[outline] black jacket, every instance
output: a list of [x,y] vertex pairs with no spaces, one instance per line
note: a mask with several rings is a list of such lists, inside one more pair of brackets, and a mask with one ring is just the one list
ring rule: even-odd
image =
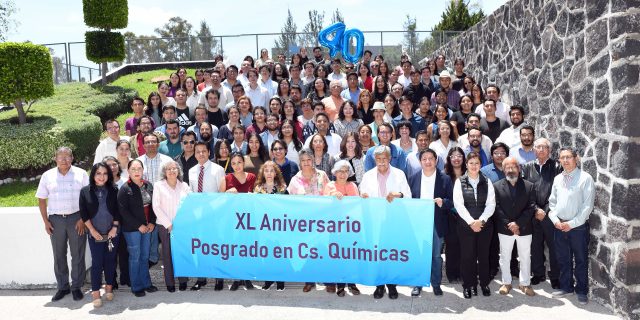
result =
[[[148,225],[144,213],[144,209],[140,187],[130,180],[123,184],[118,193],[118,198],[119,210],[121,217],[122,231],[129,232],[138,231],[138,228],[142,225]],[[153,211],[153,207],[150,205],[149,223],[156,224],[156,217]],[[151,183],[147,181],[143,181],[151,197],[153,192],[153,187]]]
[[495,219],[495,223],[498,233],[509,235],[514,235],[507,227],[509,223],[514,222],[519,226],[520,236],[532,235],[532,219],[535,213],[536,208],[535,201],[535,189],[533,183],[520,178],[516,183],[515,199],[511,196],[510,184],[506,178],[504,178],[495,183],[494,186],[496,200]]
[[[79,202],[80,214],[83,222],[93,219],[97,214],[99,206],[99,202],[94,190],[96,189],[89,184],[81,189],[80,193]],[[107,193],[106,201],[108,210],[113,217],[113,221],[120,221],[121,219],[118,206],[118,190],[115,185],[110,187],[106,187]]]
[[[436,174],[434,190],[434,198],[441,198],[443,202],[442,208],[434,204],[434,232],[436,232],[438,236],[442,237],[446,236],[448,229],[448,215],[451,214],[451,210],[453,207],[453,185],[450,178],[439,170],[436,170]],[[420,198],[422,175],[422,169],[411,176],[408,181],[412,194],[412,198]]]
[[549,211],[549,199],[554,179],[558,174],[562,173],[563,169],[561,165],[558,161],[552,159],[548,159],[540,172],[540,167],[535,160],[527,163],[523,166],[521,175],[524,179],[533,183],[536,191],[536,202],[537,208],[544,210],[547,214]]

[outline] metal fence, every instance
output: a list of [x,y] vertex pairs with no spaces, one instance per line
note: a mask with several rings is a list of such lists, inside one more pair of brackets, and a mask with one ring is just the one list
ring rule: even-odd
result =
[[[302,46],[310,48],[316,45],[314,35],[309,33],[296,33],[296,41],[292,41],[287,48],[281,48],[275,43],[284,34],[280,33],[254,33],[252,34],[220,35],[206,38],[190,37],[127,39],[125,43],[125,60],[121,62],[111,63],[110,68],[118,66],[124,63],[136,63],[209,60],[215,55],[219,54],[223,56],[226,62],[239,65],[246,55],[250,55],[258,58],[261,48],[267,48],[273,56],[277,53],[284,53],[288,58]],[[417,62],[462,32],[456,31],[414,31],[415,39],[410,46],[406,39],[407,31],[363,31],[365,38],[365,44],[364,48],[372,51],[374,55],[379,54],[384,55],[386,61],[393,65],[398,64],[402,53],[406,52]],[[43,44],[51,49],[54,65],[54,79],[56,83],[76,81],[89,81],[101,76],[100,66],[87,60],[84,42],[68,42],[62,43]]]

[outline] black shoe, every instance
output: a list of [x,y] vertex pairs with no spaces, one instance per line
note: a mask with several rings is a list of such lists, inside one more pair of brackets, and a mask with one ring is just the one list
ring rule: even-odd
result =
[[186,282],[184,283],[180,283],[179,286],[179,291],[185,291],[187,288],[187,284]]
[[201,289],[201,288],[207,284],[207,282],[205,281],[198,281],[193,285],[190,290],[193,291],[197,291]]
[[248,290],[253,290],[255,288],[250,280],[244,280],[244,285],[247,291]]
[[175,286],[167,286],[167,291],[171,293],[174,293],[176,290]]
[[262,286],[262,290],[269,290],[272,285],[275,282],[271,281],[265,281],[264,285]]
[[237,291],[240,285],[240,281],[233,281],[233,282],[229,289],[231,291]]
[[478,296],[477,286],[473,286],[475,287],[471,287],[471,289],[473,296]]
[[422,289],[421,287],[417,286],[412,289],[411,294],[412,297],[416,297],[420,296]]
[[156,265],[157,263],[158,262],[153,262],[149,261],[148,265],[149,263],[149,269]]
[[[491,292],[489,286],[481,286],[481,289],[483,296],[490,296],[491,294]],[[477,291],[476,294],[477,296]]]
[[389,293],[388,294],[389,298],[394,300],[398,298],[398,294],[397,290],[395,286],[393,286],[388,288]]
[[114,291],[115,290],[118,290],[119,288],[117,281],[116,280],[112,287]]
[[138,291],[134,292],[134,295],[137,297],[142,297],[146,295],[145,291],[143,290]]
[[336,294],[340,297],[344,297],[346,293],[344,287],[341,287],[337,289]]
[[83,299],[83,294],[79,289],[75,289],[71,292],[74,301],[79,301]]
[[285,289],[285,283],[283,282],[277,282],[276,285],[276,290],[279,291],[284,291]]
[[471,299],[472,295],[471,288],[464,288],[463,291],[463,295],[465,299]]
[[538,276],[533,276],[531,279],[531,285],[537,285],[542,282],[545,282],[547,278]]
[[120,284],[121,285],[131,287],[131,286],[130,282],[122,281],[121,279]]
[[552,290],[553,289],[560,289],[560,285],[559,280],[553,280],[552,278],[551,283]]
[[214,287],[214,291],[222,291],[223,289],[224,284],[223,280],[219,279],[221,280],[216,280]]
[[159,289],[155,286],[151,285],[150,287],[144,289],[146,292],[151,293],[159,291],[157,290]]
[[435,286],[434,285],[433,290],[434,295],[438,296],[442,296],[443,294],[443,292],[440,286]]
[[58,290],[52,298],[51,301],[54,302],[61,300],[65,296],[71,293],[72,292],[68,289],[64,290]]
[[383,297],[384,297],[385,292],[385,288],[383,284],[382,286],[377,286],[375,291],[373,295],[374,299],[380,299]]

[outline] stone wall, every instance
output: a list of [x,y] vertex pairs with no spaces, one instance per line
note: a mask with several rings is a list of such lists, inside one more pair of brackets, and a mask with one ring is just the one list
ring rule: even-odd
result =
[[471,75],[485,87],[490,83],[498,84],[502,92],[502,100],[509,104],[521,104],[528,110],[527,121],[535,125],[537,135],[549,138],[557,151],[559,146],[572,146],[577,148],[582,158],[582,168],[592,175],[597,182],[596,207],[590,218],[591,230],[590,259],[591,297],[610,307],[622,317],[640,319],[640,211],[635,207],[640,201],[640,0],[512,0],[481,22],[434,53],[444,53],[449,61],[459,57],[466,61],[466,73]]

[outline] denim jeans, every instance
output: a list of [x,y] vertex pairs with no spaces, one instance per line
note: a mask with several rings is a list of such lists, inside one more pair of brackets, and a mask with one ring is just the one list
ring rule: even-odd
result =
[[148,263],[149,259],[149,253],[151,242],[151,233],[140,233],[138,230],[133,232],[123,232],[127,243],[127,248],[129,252],[129,269],[132,293],[133,292],[141,291],[151,286],[151,282]]
[[158,263],[159,261],[159,238],[157,224],[154,229],[150,234],[150,241],[149,262]]
[[443,263],[442,254],[442,249],[444,241],[444,237],[439,237],[435,229],[433,232],[432,255],[431,280],[431,287],[437,287],[441,285],[442,275],[442,267]]
[[91,266],[91,285],[92,291],[99,291],[102,284],[102,277],[103,271],[106,284],[113,286],[115,283],[116,259],[119,237],[115,237],[112,241],[114,247],[111,252],[108,249],[108,241],[102,242],[96,242],[94,238],[89,234],[88,241],[90,249],[92,261]]
[[[586,295],[588,294],[588,255],[589,233],[589,225],[588,222],[578,227],[574,228],[567,232],[555,229],[554,240],[556,256],[560,271],[560,287],[563,291]],[[576,285],[574,290],[573,280],[575,274]]]

